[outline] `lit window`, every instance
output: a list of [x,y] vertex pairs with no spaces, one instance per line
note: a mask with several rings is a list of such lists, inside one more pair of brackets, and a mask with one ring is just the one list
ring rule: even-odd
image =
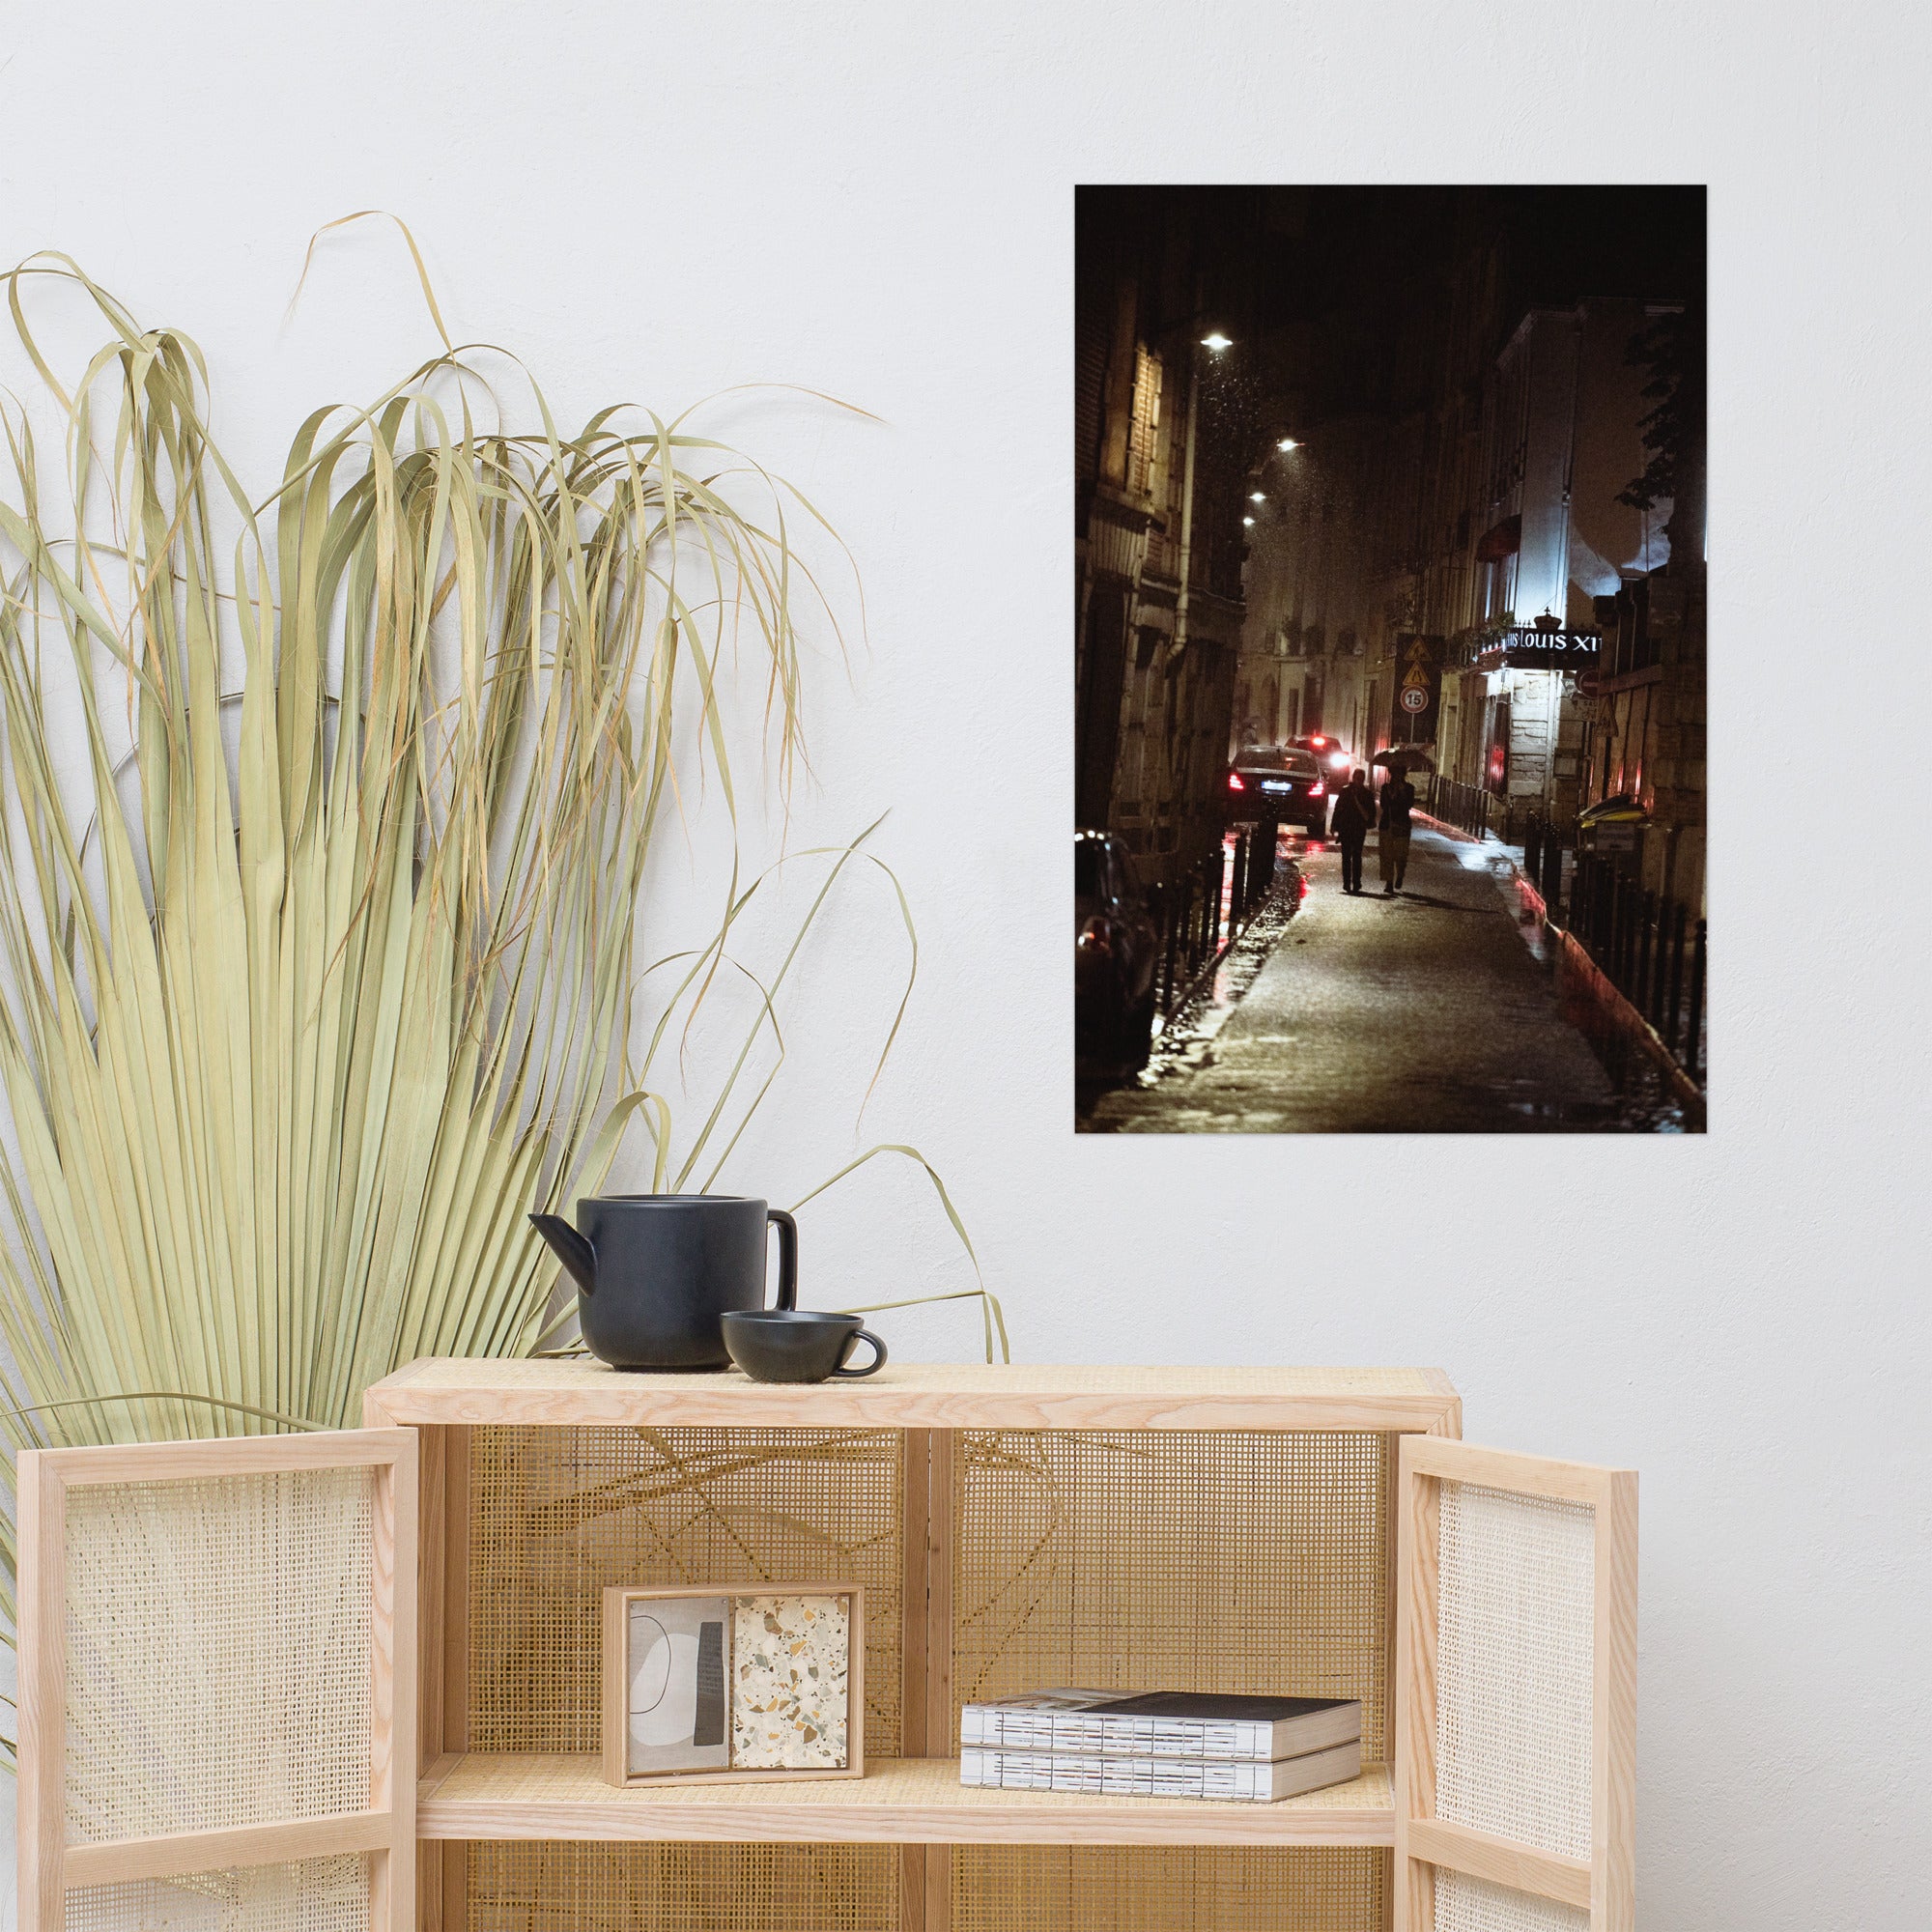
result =
[[1135,494],[1151,494],[1160,413],[1161,363],[1142,346],[1136,346],[1134,389],[1129,426],[1126,487]]

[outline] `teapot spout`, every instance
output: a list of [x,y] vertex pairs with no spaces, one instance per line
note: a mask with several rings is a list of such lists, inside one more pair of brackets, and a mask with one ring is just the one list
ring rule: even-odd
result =
[[590,1296],[594,1292],[596,1258],[594,1246],[563,1218],[550,1213],[530,1213],[528,1219],[585,1294]]

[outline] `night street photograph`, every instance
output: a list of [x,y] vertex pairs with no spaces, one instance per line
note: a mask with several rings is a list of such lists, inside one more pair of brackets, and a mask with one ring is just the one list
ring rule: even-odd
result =
[[1080,1132],[1704,1132],[1708,1075],[1706,876],[1706,194],[1701,186],[1086,186],[1075,189],[1075,1125]]

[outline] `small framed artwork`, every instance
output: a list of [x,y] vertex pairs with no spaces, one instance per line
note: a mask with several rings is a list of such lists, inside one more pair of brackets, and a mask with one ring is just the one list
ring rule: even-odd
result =
[[769,1586],[608,1587],[604,1592],[602,1727],[604,1776],[619,1786],[658,1780],[730,1779],[750,1781],[863,1776],[863,1590],[849,1583]]

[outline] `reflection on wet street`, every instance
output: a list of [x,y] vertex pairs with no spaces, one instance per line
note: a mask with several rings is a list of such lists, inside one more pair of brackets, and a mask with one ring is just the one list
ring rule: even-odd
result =
[[1383,896],[1371,837],[1363,895],[1344,895],[1335,847],[1288,838],[1277,891],[1198,995],[1169,1019],[1147,1069],[1134,1083],[1083,1100],[1090,1132],[1685,1131],[1682,1107],[1647,1059],[1602,1033],[1589,1010],[1559,997],[1536,923],[1521,907],[1501,848],[1463,843],[1417,826],[1404,894]]

